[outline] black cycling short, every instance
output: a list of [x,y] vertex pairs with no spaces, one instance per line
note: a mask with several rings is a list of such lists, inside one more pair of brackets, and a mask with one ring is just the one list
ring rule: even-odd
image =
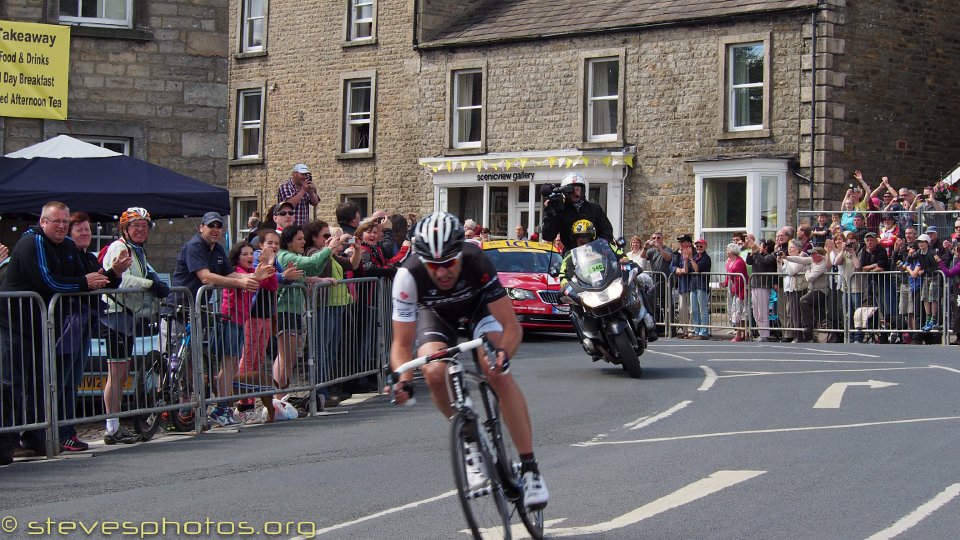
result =
[[[448,348],[457,344],[457,329],[460,321],[451,321],[440,317],[435,310],[428,309],[420,309],[417,314],[416,348],[431,342],[443,342]],[[490,313],[486,304],[481,304],[466,323],[472,339],[478,338],[481,333],[502,332],[504,328],[499,323]]]

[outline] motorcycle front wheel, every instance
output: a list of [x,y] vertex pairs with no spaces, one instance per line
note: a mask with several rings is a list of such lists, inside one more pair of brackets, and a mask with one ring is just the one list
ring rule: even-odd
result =
[[620,358],[623,369],[628,372],[631,378],[640,378],[642,373],[638,355],[630,341],[629,335],[625,332],[612,336],[613,344]]

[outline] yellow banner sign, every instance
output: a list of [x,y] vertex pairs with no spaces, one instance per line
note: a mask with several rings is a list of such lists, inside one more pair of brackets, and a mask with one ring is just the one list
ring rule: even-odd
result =
[[0,21],[0,116],[67,120],[70,38],[70,28],[66,26],[6,21]]

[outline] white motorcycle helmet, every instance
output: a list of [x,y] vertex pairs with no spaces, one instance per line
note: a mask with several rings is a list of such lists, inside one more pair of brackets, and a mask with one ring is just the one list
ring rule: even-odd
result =
[[561,192],[566,193],[573,193],[573,186],[580,186],[582,194],[586,189],[584,177],[580,174],[575,172],[571,172],[564,176],[560,185]]

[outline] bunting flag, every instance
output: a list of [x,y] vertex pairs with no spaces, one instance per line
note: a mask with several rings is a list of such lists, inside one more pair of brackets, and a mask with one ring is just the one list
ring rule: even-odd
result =
[[622,155],[608,155],[604,157],[594,156],[571,156],[567,155],[547,156],[540,158],[528,158],[524,157],[507,159],[501,158],[494,159],[474,158],[462,160],[451,159],[447,160],[423,159],[418,161],[420,165],[435,173],[443,169],[449,172],[459,171],[464,172],[468,169],[474,169],[478,172],[491,169],[495,171],[503,170],[508,171],[512,168],[524,169],[528,167],[556,167],[568,168],[579,166],[599,166],[614,167],[621,166],[634,167],[636,156],[631,154]]

